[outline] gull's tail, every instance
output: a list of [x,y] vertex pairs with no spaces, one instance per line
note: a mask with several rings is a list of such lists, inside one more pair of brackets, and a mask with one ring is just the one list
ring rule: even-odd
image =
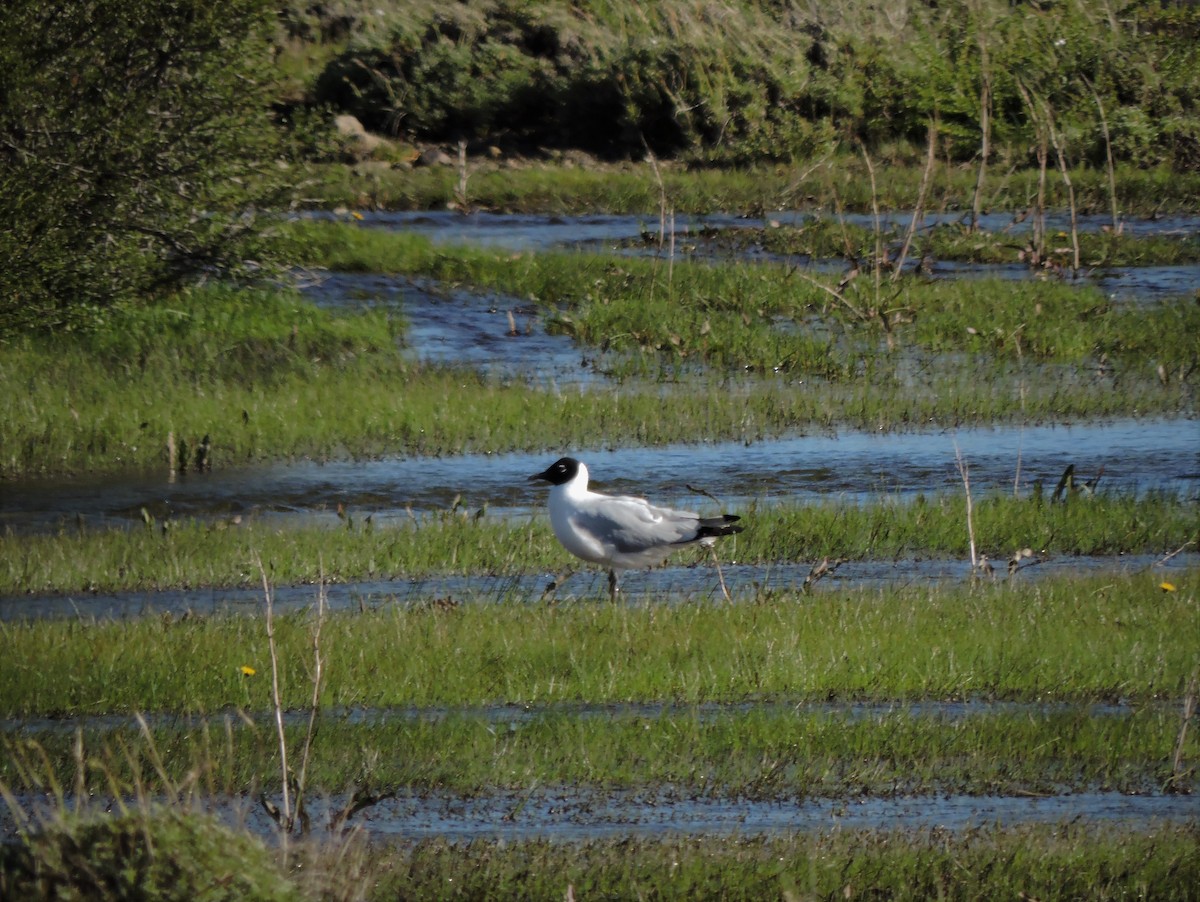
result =
[[710,539],[722,536],[738,533],[744,530],[743,526],[734,524],[740,520],[740,516],[727,514],[719,517],[701,519],[698,531],[694,540]]

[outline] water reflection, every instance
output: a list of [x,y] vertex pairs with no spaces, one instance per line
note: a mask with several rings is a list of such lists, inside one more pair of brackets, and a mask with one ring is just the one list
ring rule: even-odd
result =
[[733,508],[756,502],[844,499],[863,502],[962,489],[955,459],[956,446],[968,463],[974,492],[1052,490],[1069,464],[1081,482],[1099,477],[1097,490],[1134,493],[1157,491],[1200,498],[1200,422],[1179,419],[901,433],[845,432],[794,436],[751,444],[732,442],[642,448],[567,448],[541,453],[472,454],[443,458],[385,458],[380,460],[282,463],[190,473],[174,481],[162,472],[27,480],[5,485],[0,510],[0,527],[19,531],[139,525],[146,514],[155,518],[312,518],[313,522],[335,522],[340,510],[381,523],[427,511],[447,510],[454,502],[498,516],[526,516],[544,509],[544,493],[526,480],[564,452],[586,459],[599,490],[646,495],[664,503],[700,508],[711,502],[687,486],[703,489]]

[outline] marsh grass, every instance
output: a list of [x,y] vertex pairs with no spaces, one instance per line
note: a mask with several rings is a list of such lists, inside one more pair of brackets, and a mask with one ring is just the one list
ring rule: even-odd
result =
[[[324,716],[308,767],[309,793],[338,794],[357,784],[374,793],[439,790],[467,796],[542,786],[648,792],[668,797],[767,800],[956,794],[979,795],[1050,794],[1081,791],[1158,792],[1169,778],[1178,712],[1163,707],[1095,716],[1086,707],[969,714],[950,718],[900,709],[860,714],[850,705],[841,710],[735,707],[698,711],[683,706],[660,714],[535,711],[513,720],[454,712],[431,712],[428,716],[363,718],[350,722]],[[19,794],[38,790],[50,768],[58,782],[88,795],[175,796],[174,786],[200,774],[197,792],[213,797],[252,794],[279,781],[279,746],[266,717],[250,722],[230,718],[176,726],[164,720],[147,739],[126,728],[78,734],[48,731],[5,742],[0,779]],[[91,765],[86,774],[73,774],[80,752]],[[303,729],[293,727],[286,738],[299,744]],[[1189,761],[1196,758],[1197,742],[1184,748]]]
[[[1154,825],[1148,828],[1061,823],[1010,828],[983,824],[957,833],[941,829],[871,831],[842,829],[777,836],[732,835],[631,837],[575,842],[551,840],[406,840],[355,846],[333,837],[305,845],[284,869],[252,840],[199,814],[169,812],[164,816],[105,817],[86,823],[70,814],[0,849],[0,890],[15,897],[33,897],[51,887],[65,896],[73,892],[94,897],[99,877],[107,888],[135,882],[140,889],[168,874],[160,899],[174,899],[275,898],[374,899],[442,897],[449,886],[466,898],[551,900],[598,895],[613,897],[760,899],[770,897],[846,898],[870,890],[897,900],[1005,898],[1053,898],[1123,899],[1136,896],[1185,901],[1200,877],[1195,848],[1200,839],[1195,826]],[[149,851],[134,862],[121,852],[129,841]]]
[[665,837],[658,839],[612,839],[576,844],[548,841],[451,843],[437,839],[395,849],[394,869],[381,883],[385,894],[433,895],[451,883],[468,896],[560,900],[570,891],[576,898],[604,894],[614,898],[714,898],[748,900],[768,898],[852,898],[871,891],[895,900],[998,898],[1061,898],[1118,899],[1143,893],[1156,898],[1184,900],[1199,877],[1194,854],[1196,828],[1158,827],[1149,831],[1093,830],[1078,826],[1057,825],[1009,829],[982,827],[955,835],[944,830],[875,832],[844,830],[786,837]]
[[[767,218],[775,211],[803,209],[869,212],[873,199],[862,155],[855,148],[786,165],[753,165],[744,167],[696,168],[660,161],[658,176],[649,164],[567,166],[553,160],[508,168],[480,160],[472,161],[471,198],[476,207],[503,212],[559,213],[566,214],[605,213],[645,214],[657,209],[664,190],[677,214],[740,212]],[[311,204],[330,209],[341,206],[375,209],[410,210],[444,209],[454,198],[458,175],[453,167],[399,168],[362,174],[351,165],[335,164],[307,166],[302,176],[309,180]],[[1118,198],[1122,212],[1131,216],[1194,211],[1200,198],[1200,177],[1166,167],[1145,167],[1117,166]],[[899,156],[881,155],[874,200],[887,209],[913,209],[919,196],[924,162],[906,151]],[[938,167],[925,210],[957,210],[969,207],[976,174],[972,167]],[[1017,171],[989,186],[986,206],[993,211],[1024,211],[1037,194],[1037,172]],[[1071,174],[1081,212],[1108,212],[1111,201],[1105,172],[1075,169]],[[1058,178],[1047,184],[1046,205],[1065,209],[1068,198]]]
[[[832,380],[774,375],[759,379],[707,376],[683,360],[664,364],[657,351],[623,358],[617,364],[652,377],[601,390],[554,390],[453,370],[415,366],[394,355],[363,355],[338,366],[276,374],[261,386],[236,380],[190,383],[173,367],[153,368],[126,375],[93,360],[28,348],[9,352],[0,371],[0,413],[6,429],[0,472],[6,478],[91,471],[168,471],[168,437],[194,448],[210,435],[212,467],[221,468],[266,460],[366,458],[398,454],[438,455],[588,447],[616,442],[647,445],[726,439],[753,442],[796,433],[797,429],[847,427],[885,431],[1002,422],[1194,412],[1184,369],[1163,367],[1161,377],[1151,361],[1122,374],[1069,369],[1010,367],[982,380],[978,365],[935,366],[935,361],[899,361],[891,368],[871,379]],[[671,392],[672,403],[664,405],[662,380],[686,379],[688,389]],[[815,350],[822,366],[835,366],[825,348]],[[984,345],[1001,339],[984,336],[971,339]]]
[[[733,250],[759,247],[771,253],[837,259],[849,254],[862,260],[874,257],[876,236],[872,229],[826,216],[800,226],[781,225],[769,228],[742,228],[725,230],[703,236],[705,245]],[[940,225],[916,231],[909,259],[925,257],[934,261],[951,261],[984,264],[1032,264],[1028,234],[972,230],[960,225]],[[1079,238],[1082,262],[1085,267],[1105,267],[1195,264],[1200,261],[1200,241],[1191,235],[1158,235],[1136,236],[1109,231],[1080,233]],[[1052,255],[1061,265],[1069,251],[1069,235],[1050,235]],[[884,230],[881,236],[890,250],[900,245],[903,233],[897,228]]]
[[[49,818],[4,847],[0,888],[17,890],[163,884],[163,892],[290,894],[278,867],[254,839],[195,814],[195,805],[256,795],[279,778],[281,745],[270,723],[276,705],[322,707],[306,781],[316,792],[472,796],[566,785],[582,804],[632,790],[647,800],[830,798],[833,806],[875,795],[1058,793],[1074,789],[1142,792],[1180,786],[1178,763],[1200,756],[1196,734],[1179,745],[1177,710],[1151,700],[1180,697],[1194,667],[1195,586],[1192,573],[1166,594],[1150,576],[1058,580],[1031,587],[890,590],[774,599],[747,605],[612,606],[606,605],[435,607],[333,616],[293,615],[279,619],[269,639],[255,617],[0,625],[0,677],[29,714],[159,710],[162,715],[128,724],[29,727],[0,736],[0,785],[7,801],[47,794],[58,801]],[[659,888],[665,893],[776,888],[896,887],[899,893],[936,887],[941,896],[1065,885],[1098,898],[1154,886],[1168,899],[1192,880],[1196,828],[1157,826],[1136,832],[1074,824],[1042,828],[815,833],[772,838],[702,837],[583,842],[430,842],[364,849],[333,835],[290,847],[286,874],[327,898],[424,892],[452,881],[471,895],[558,898],[563,892]],[[954,714],[904,706],[902,699],[970,697],[1025,699],[1024,707],[987,706]],[[318,630],[332,689],[304,699],[325,684],[306,666]],[[278,703],[259,664],[278,652],[284,696]],[[288,748],[302,745],[311,728],[294,716],[285,731]],[[80,802],[89,797],[133,812],[106,818]],[[1086,702],[1121,698],[1133,704],[1096,715]],[[668,702],[660,711],[610,704],[630,699]],[[149,840],[140,858],[119,853],[135,837]],[[853,699],[895,699],[895,707],[857,708]],[[519,718],[479,705],[521,704]],[[178,800],[165,809],[144,800],[163,796]]]
[[[600,349],[648,354],[660,359],[660,369],[685,360],[726,371],[785,372],[842,380],[861,379],[863,366],[877,381],[886,381],[900,354],[972,353],[971,369],[1001,361],[1033,360],[1087,367],[1103,359],[1122,364],[1122,377],[1153,380],[1158,362],[1171,372],[1194,365],[1195,347],[1188,337],[1200,329],[1200,311],[1188,298],[1134,310],[1114,303],[1095,287],[1056,281],[1042,282],[987,279],[929,283],[906,277],[883,297],[855,279],[841,289],[802,278],[792,266],[768,263],[750,266],[734,261],[676,261],[667,282],[657,260],[578,253],[513,254],[433,245],[418,238],[327,222],[295,224],[294,240],[310,261],[335,268],[412,274],[538,300],[547,310],[548,329]],[[841,241],[826,225],[823,243]]]
[[[269,565],[272,580],[284,585],[319,582],[323,572],[335,581],[406,580],[441,574],[505,575],[569,569],[573,562],[554,539],[543,516],[509,519],[486,516],[481,508],[428,513],[403,522],[377,525],[352,511],[336,526],[284,526],[254,519],[234,526],[227,521],[154,521],[127,529],[90,529],[64,525],[57,534],[8,534],[0,537],[0,594],[112,591],[257,585],[256,558]],[[870,503],[835,501],[813,504],[752,505],[739,512],[752,527],[722,547],[723,557],[747,564],[822,560],[889,560],[925,556],[968,557],[963,497],[948,494],[916,497],[911,503],[883,496]],[[1200,539],[1192,500],[1159,494],[1072,496],[1064,503],[1053,503],[1049,487],[1024,499],[996,491],[976,498],[974,513],[976,546],[999,566],[1026,547],[1041,555],[1117,555],[1127,553],[1165,553]],[[705,561],[704,553],[680,551],[674,562]]]
[[[329,615],[321,637],[328,682],[320,694],[320,708],[646,701],[731,702],[759,699],[884,698],[1141,699],[1182,696],[1196,664],[1196,574],[1189,572],[1174,579],[1175,591],[1164,591],[1155,572],[974,585],[771,592],[762,598],[730,605],[704,601],[615,605],[584,601],[548,605],[500,603],[394,607]],[[81,620],[10,622],[0,625],[0,672],[6,688],[0,713],[9,717],[137,711],[210,712],[233,707],[269,710],[267,685],[241,668],[267,673],[269,655],[261,624],[253,617],[188,617],[89,622]],[[310,615],[292,614],[275,618],[284,709],[305,708],[312,701]]]
[[[593,349],[610,375],[638,377],[571,394],[406,362],[396,345],[403,323],[378,312],[334,316],[288,293],[205,289],[133,312],[109,328],[89,335],[20,340],[5,348],[0,373],[0,414],[6,430],[0,473],[7,477],[76,471],[165,468],[169,439],[193,449],[209,435],[213,467],[270,459],[533,450],[621,441],[643,444],[728,438],[752,441],[809,426],[847,425],[886,430],[922,425],[1195,411],[1190,392],[1199,307],[1165,302],[1141,311],[1120,307],[1085,287],[987,282],[956,285],[903,282],[883,308],[872,298],[841,304],[785,267],[678,262],[667,280],[658,261],[584,254],[510,254],[436,246],[426,240],[326,222],[293,225],[297,257],[340,268],[404,274],[537,300],[544,307],[548,328]],[[662,383],[685,379],[689,385],[664,406]]]

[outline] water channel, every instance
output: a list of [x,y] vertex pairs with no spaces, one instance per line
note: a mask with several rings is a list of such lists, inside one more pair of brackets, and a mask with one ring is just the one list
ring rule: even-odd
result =
[[[860,503],[961,490],[955,454],[967,460],[975,492],[1051,490],[1068,464],[1102,491],[1164,492],[1200,501],[1200,422],[1181,418],[877,434],[851,431],[797,434],[770,441],[707,443],[656,448],[560,449],[586,459],[597,486],[694,508],[711,504],[697,489],[717,497],[727,509],[787,501],[841,500]],[[543,787],[526,792],[502,791],[465,798],[442,792],[402,792],[361,813],[360,824],[373,836],[514,839],[545,836],[570,840],[678,833],[748,835],[789,831],[856,829],[926,829],[1068,821],[1146,825],[1200,820],[1200,803],[1188,795],[1123,794],[1102,789],[1054,794],[901,796],[854,799],[731,799],[673,791],[598,792],[571,787]],[[119,529],[141,524],[143,517],[336,522],[338,507],[381,524],[460,504],[499,518],[543,516],[544,492],[525,480],[557,456],[549,453],[288,463],[223,469],[171,478],[162,472],[19,481],[2,486],[0,530]],[[546,335],[536,310],[507,297],[480,295],[385,275],[316,273],[305,288],[316,303],[342,307],[385,305],[401,310],[408,324],[406,346],[422,360],[561,385],[600,382],[568,337]],[[617,253],[652,252],[656,218],[624,216],[567,217],[424,212],[362,214],[366,228],[405,229],[445,241],[521,250],[560,247],[602,248]],[[162,592],[0,598],[0,620],[51,617],[117,618],[155,614],[260,613],[261,590],[205,588]],[[331,607],[346,610],[429,603],[428,599],[503,601],[537,599],[549,575],[461,576],[327,586]],[[1137,303],[1198,290],[1200,266],[1114,268],[1084,276],[1115,297]],[[815,592],[845,584],[882,585],[968,579],[970,570],[962,560],[851,562],[817,585]],[[1200,554],[1138,555],[1119,559],[1061,558],[1028,561],[1015,579],[1086,570],[1183,572],[1196,569]],[[625,589],[645,600],[716,596],[712,571],[699,565],[628,575]],[[749,567],[731,561],[724,570],[735,597],[803,582],[809,564]],[[678,220],[676,235],[697,236],[706,230],[803,222],[806,214],[780,213],[757,219],[718,215]],[[1200,235],[1196,217],[1126,221],[1130,234]],[[934,272],[937,278],[1030,277],[1022,267],[968,267],[946,264]],[[209,801],[222,815],[268,833],[263,812],[220,799]],[[317,601],[315,587],[280,587],[275,592],[280,609],[310,607]],[[3,731],[18,734],[98,724],[74,719],[6,724]],[[572,577],[572,594],[599,596],[602,577],[589,572]],[[501,723],[541,714],[502,707],[482,715]],[[995,231],[1023,229],[1011,216],[990,216],[982,225]],[[346,800],[332,798],[312,802],[316,821]],[[1105,228],[1105,217],[1084,218],[1083,229]],[[422,709],[398,716],[437,717],[439,712]],[[884,227],[906,226],[903,213]]]

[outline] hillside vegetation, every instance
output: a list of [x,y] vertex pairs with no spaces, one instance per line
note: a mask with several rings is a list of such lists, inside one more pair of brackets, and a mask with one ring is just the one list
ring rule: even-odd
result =
[[1110,158],[1185,168],[1200,167],[1200,134],[1195,105],[1200,92],[1200,9],[1191,3],[971,0],[880,5],[862,0],[817,3],[782,0],[672,0],[655,4],[599,0],[488,0],[448,4],[417,0],[379,4],[346,0],[317,7],[294,2],[282,16],[298,101],[352,113],[371,131],[411,140],[483,142],[513,148],[578,148],[606,158],[682,157],[701,164],[794,159],[821,152],[838,141],[862,142],[875,150],[889,144],[924,145],[929,128],[937,129],[940,152],[959,162],[997,152],[1017,163],[1035,164],[1038,152],[1057,151],[1072,161],[1103,167]]

